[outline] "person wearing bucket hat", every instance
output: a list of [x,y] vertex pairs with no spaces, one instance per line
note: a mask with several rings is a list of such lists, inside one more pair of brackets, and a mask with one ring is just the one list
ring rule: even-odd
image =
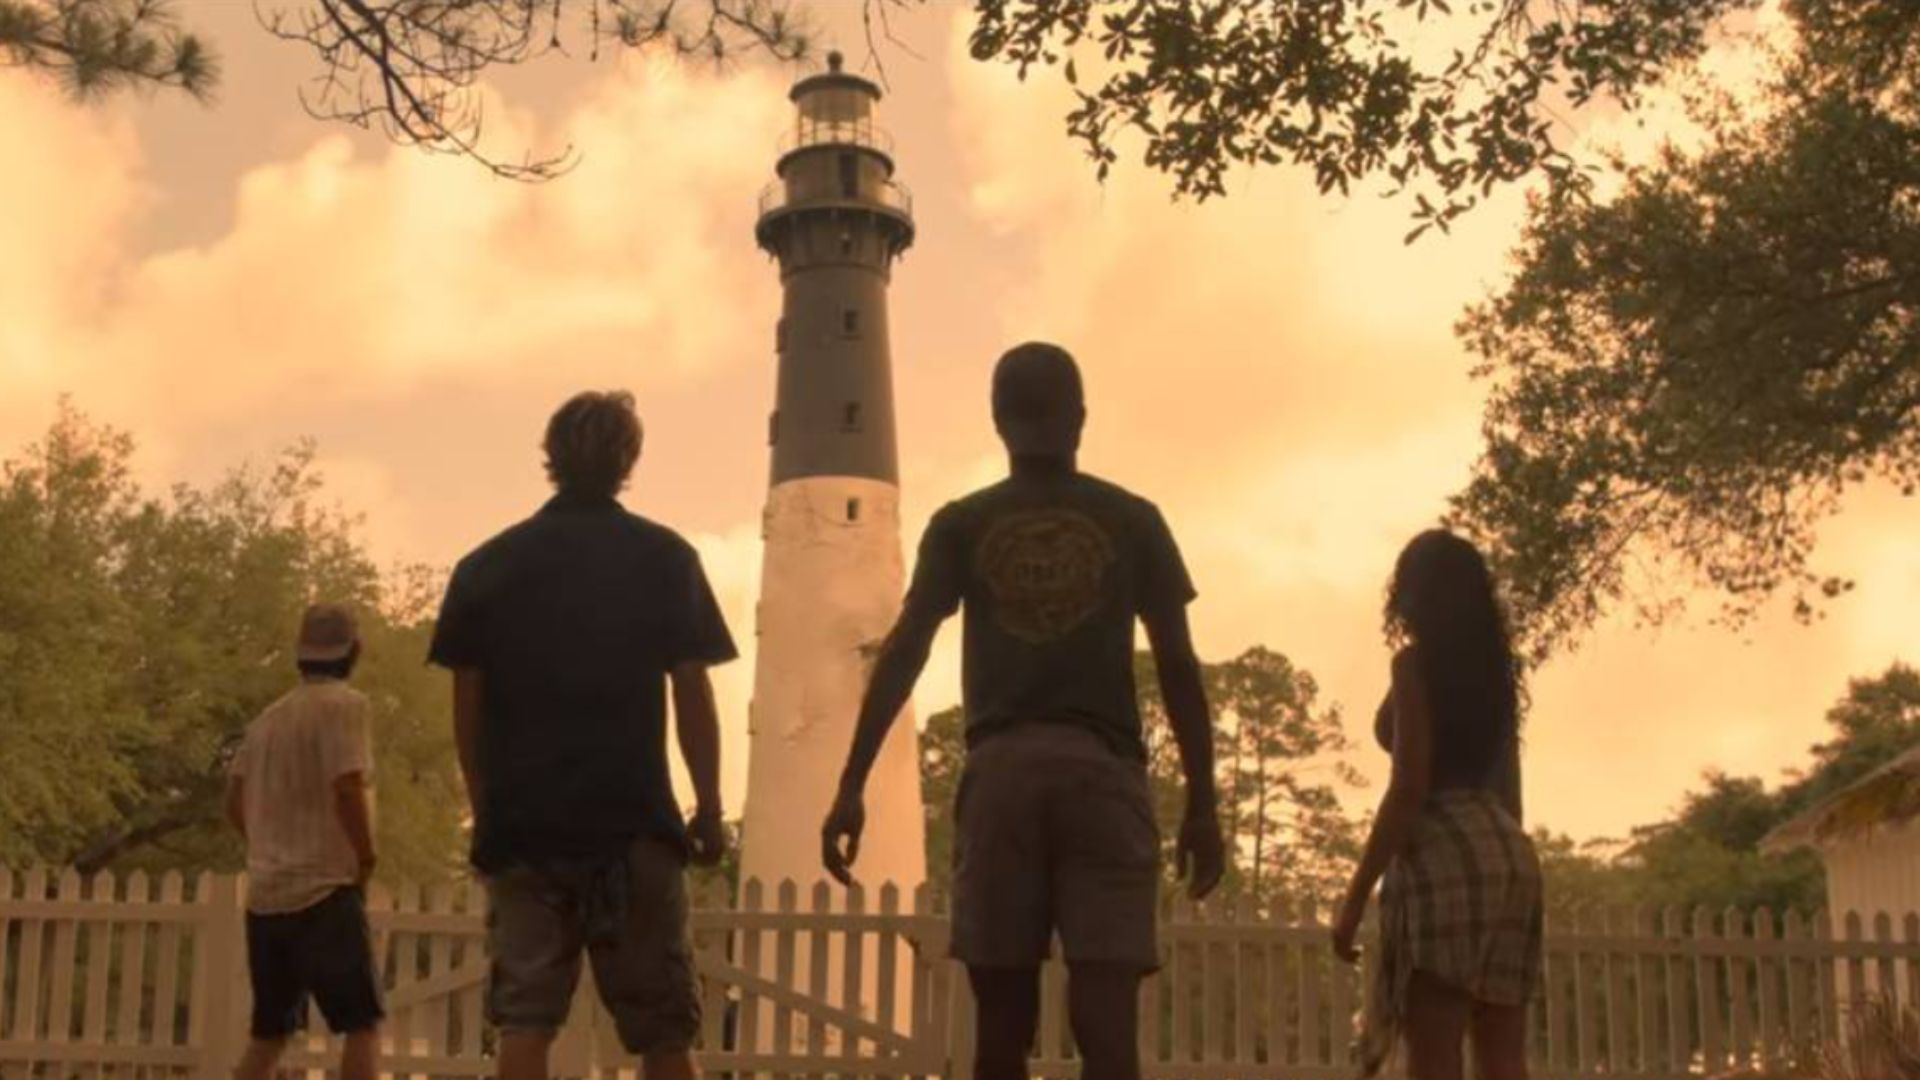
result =
[[1090,1080],[1138,1078],[1137,1010],[1139,980],[1158,967],[1155,921],[1160,846],[1145,769],[1146,749],[1133,678],[1135,621],[1145,623],[1187,781],[1188,804],[1175,855],[1195,897],[1209,893],[1222,875],[1224,852],[1215,808],[1210,717],[1185,611],[1195,594],[1167,523],[1153,503],[1078,470],[1077,455],[1087,413],[1079,367],[1065,349],[1034,341],[1007,351],[992,374],[992,415],[1011,462],[1008,478],[945,506],[929,521],[900,617],[877,657],[837,798],[822,831],[822,859],[833,877],[848,883],[865,821],[863,789],[887,730],[908,700],[940,623],[964,606],[963,695],[968,752],[956,805],[952,954],[967,965],[978,1006],[975,1073],[984,1080],[1023,1078],[1038,1016],[1040,967],[1057,932],[1068,967],[1070,1024]]
[[273,1073],[288,1039],[303,1025],[307,1000],[314,1000],[331,1030],[345,1037],[341,1067],[342,1080],[372,1080],[375,1074],[379,1023],[384,1017],[365,906],[364,886],[376,863],[368,786],[372,765],[368,699],[347,684],[362,648],[353,612],[341,604],[319,603],[305,610],[293,651],[301,681],[251,723],[230,768],[226,813],[246,842],[248,876],[247,945],[253,998],[252,1039],[236,1071],[237,1080],[265,1080]]

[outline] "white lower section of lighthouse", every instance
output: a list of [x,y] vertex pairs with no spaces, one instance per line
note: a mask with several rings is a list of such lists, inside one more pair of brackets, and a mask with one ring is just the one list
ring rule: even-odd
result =
[[[771,490],[764,518],[765,551],[757,623],[757,664],[750,716],[749,799],[745,807],[741,879],[760,881],[770,899],[784,880],[796,882],[804,905],[822,879],[820,831],[843,767],[875,654],[899,612],[904,583],[897,487],[883,482],[853,477],[810,477],[780,483]],[[924,825],[915,728],[911,707],[897,720],[873,770],[866,792],[867,823],[854,873],[871,895],[890,882],[909,898],[925,878]]]
[[[821,828],[838,783],[877,648],[898,615],[904,582],[896,487],[879,481],[847,477],[811,477],[779,483],[771,490],[764,518],[765,543],[754,694],[750,710],[749,796],[745,807],[741,876],[745,891],[757,880],[764,908],[778,905],[783,882],[794,882],[798,910],[819,910],[816,896],[824,895],[828,910],[846,910],[846,891],[826,878],[821,861]],[[897,885],[905,910],[925,877],[924,826],[915,726],[910,706],[890,731],[866,789],[867,823],[855,872],[874,911],[884,884]],[[825,1004],[879,1019],[876,952],[866,952],[859,980],[849,980],[844,957],[802,932],[782,968],[771,941],[759,950],[759,976],[784,980],[792,990],[827,987]],[[789,1044],[773,1035],[779,1011],[762,1002],[749,1039],[761,1053]],[[912,964],[900,964],[891,996],[897,1030],[912,1016]],[[796,1014],[789,1038],[802,1039],[808,1021]],[[828,956],[824,980],[812,971],[815,955]],[[860,986],[859,1001],[848,1000],[852,985]]]

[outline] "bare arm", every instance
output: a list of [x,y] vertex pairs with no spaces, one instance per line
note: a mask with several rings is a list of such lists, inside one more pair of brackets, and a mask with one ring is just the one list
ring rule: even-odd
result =
[[1151,614],[1143,617],[1157,672],[1161,694],[1178,749],[1185,778],[1188,809],[1202,808],[1211,813],[1216,803],[1212,719],[1202,680],[1201,667],[1193,646],[1185,607],[1177,607],[1168,612]]
[[244,778],[240,776],[230,776],[225,793],[224,808],[225,818],[240,835],[244,843],[247,838],[247,832],[244,808]]
[[695,789],[697,813],[718,817],[721,811],[720,774],[721,741],[717,714],[707,664],[700,662],[685,662],[670,671],[678,745]]
[[375,849],[364,773],[355,770],[337,777],[333,784],[336,813],[359,863],[360,873],[359,881],[364,885],[375,864]]
[[1392,670],[1393,740],[1391,778],[1377,812],[1366,845],[1347,892],[1338,929],[1347,931],[1344,943],[1336,934],[1336,946],[1351,958],[1351,939],[1374,887],[1395,855],[1405,846],[1429,797],[1432,777],[1432,716],[1425,686],[1412,653],[1404,651],[1395,657]]
[[482,714],[483,685],[481,671],[476,668],[459,668],[453,674],[454,732],[459,765],[468,797],[470,814],[477,820],[482,805],[481,780],[478,763],[478,740]]
[[1177,872],[1188,879],[1189,894],[1196,899],[1204,898],[1215,888],[1225,871],[1225,850],[1218,820],[1212,719],[1202,677],[1201,666],[1194,649],[1184,603],[1142,613],[1153,655],[1163,701],[1177,746],[1186,783],[1187,799],[1176,847]]
[[892,724],[906,704],[927,659],[942,616],[908,606],[881,647],[858,716],[856,728],[836,797],[822,830],[822,861],[829,874],[843,884],[852,884],[851,866],[857,859],[865,818],[863,795],[869,775]]

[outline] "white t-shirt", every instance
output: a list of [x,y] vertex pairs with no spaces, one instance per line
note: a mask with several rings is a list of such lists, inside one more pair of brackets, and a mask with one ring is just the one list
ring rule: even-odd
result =
[[358,861],[337,813],[334,786],[336,779],[351,773],[372,774],[368,700],[340,679],[307,680],[274,703],[251,723],[230,771],[244,780],[243,809],[246,824],[250,911],[266,915],[303,910],[358,879]]

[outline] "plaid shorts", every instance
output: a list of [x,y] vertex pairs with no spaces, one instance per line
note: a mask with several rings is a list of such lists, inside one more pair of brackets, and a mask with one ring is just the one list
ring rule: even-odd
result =
[[1360,1051],[1363,1074],[1371,1076],[1384,1065],[1398,1039],[1413,972],[1419,971],[1461,990],[1478,1003],[1521,1007],[1532,1001],[1541,977],[1543,914],[1541,870],[1531,841],[1491,791],[1455,788],[1433,793],[1407,844],[1388,869],[1381,888],[1381,940]]

